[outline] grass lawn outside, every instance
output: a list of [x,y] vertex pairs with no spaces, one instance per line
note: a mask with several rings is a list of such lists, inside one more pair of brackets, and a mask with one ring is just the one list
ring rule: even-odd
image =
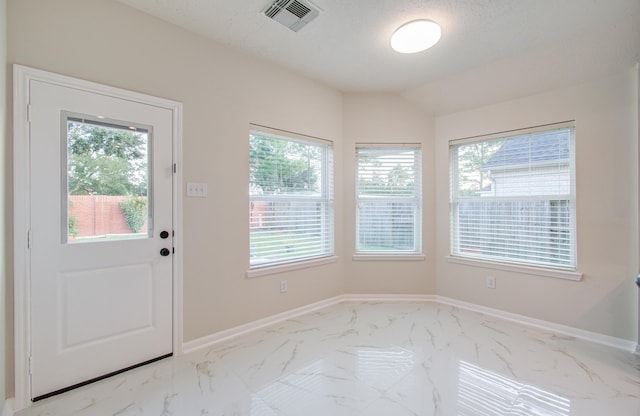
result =
[[251,256],[253,258],[276,260],[284,258],[297,257],[304,257],[322,254],[321,239],[320,235],[311,235],[303,233],[297,233],[289,231],[265,230],[251,230],[250,236]]

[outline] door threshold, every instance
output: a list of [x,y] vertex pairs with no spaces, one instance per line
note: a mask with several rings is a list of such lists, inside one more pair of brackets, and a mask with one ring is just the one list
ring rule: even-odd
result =
[[65,393],[72,390],[94,383],[113,376],[118,375],[123,373],[161,360],[172,356],[173,352],[165,355],[154,358],[141,363],[136,364],[129,367],[118,370],[95,378],[64,388],[42,395],[33,398],[31,402],[35,402]]

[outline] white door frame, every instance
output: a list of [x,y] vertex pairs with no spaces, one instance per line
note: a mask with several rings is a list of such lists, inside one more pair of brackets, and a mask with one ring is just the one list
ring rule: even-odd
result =
[[173,258],[173,352],[175,356],[182,353],[183,334],[182,293],[182,197],[181,163],[182,159],[182,104],[177,102],[65,76],[14,64],[13,79],[13,193],[14,289],[14,323],[15,411],[28,407],[31,403],[30,362],[30,255],[28,244],[28,236],[30,225],[30,199],[29,195],[30,173],[30,142],[29,109],[30,81],[35,80],[117,98],[134,101],[166,109],[172,112],[173,122],[173,155],[174,159],[173,192],[173,222],[176,233],[174,240],[175,254]]

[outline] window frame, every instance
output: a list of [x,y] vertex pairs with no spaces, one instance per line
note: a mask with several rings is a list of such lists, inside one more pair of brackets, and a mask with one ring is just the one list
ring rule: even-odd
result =
[[[418,143],[357,143],[355,147],[355,223],[354,260],[402,260],[407,261],[424,260],[422,249],[422,145]],[[412,249],[408,250],[395,249],[379,250],[367,250],[361,248],[360,235],[361,228],[360,213],[360,204],[375,202],[390,203],[411,204],[413,213],[413,240]],[[414,165],[413,194],[409,196],[385,196],[360,193],[360,151],[378,151],[384,157],[384,151],[388,151],[388,156],[392,157],[395,152],[410,150],[414,151],[413,160]]]
[[[449,247],[450,253],[446,260],[452,263],[466,264],[502,270],[506,270],[573,280],[580,280],[582,275],[578,270],[576,210],[576,204],[575,121],[567,121],[522,129],[512,130],[494,134],[477,136],[449,141],[449,166],[450,184],[449,199],[450,205],[449,220],[450,240]],[[460,146],[475,143],[484,143],[501,139],[505,139],[561,129],[570,129],[569,136],[568,174],[569,180],[569,192],[565,194],[557,193],[548,195],[501,197],[494,196],[481,200],[488,202],[503,200],[516,201],[547,201],[551,203],[558,200],[567,201],[569,217],[569,231],[570,263],[564,265],[530,261],[524,261],[511,257],[486,256],[478,253],[467,254],[460,252],[460,247],[455,245],[459,244],[458,217],[457,210],[461,201],[481,201],[480,196],[470,197],[458,197],[458,167],[457,150]],[[532,165],[530,160],[528,166]]]
[[[333,142],[315,137],[255,124],[250,124],[249,135],[249,142],[253,136],[259,136],[287,142],[311,146],[317,146],[321,152],[320,168],[319,172],[321,176],[320,195],[305,195],[297,196],[288,194],[272,195],[252,195],[251,188],[253,182],[250,175],[249,180],[249,266],[246,277],[254,277],[314,266],[334,262],[338,259],[335,255],[334,211],[333,164]],[[253,204],[258,201],[283,202],[304,202],[314,201],[319,203],[320,207],[321,253],[316,255],[300,256],[293,256],[266,262],[252,263],[252,251],[251,247],[252,231],[252,221],[251,212]],[[251,155],[248,159],[251,163]]]

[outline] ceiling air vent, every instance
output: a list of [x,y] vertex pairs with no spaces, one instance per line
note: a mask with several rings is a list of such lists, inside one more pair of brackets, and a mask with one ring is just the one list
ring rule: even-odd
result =
[[292,30],[296,32],[318,16],[320,12],[316,7],[309,2],[304,0],[276,0],[264,10],[264,14],[268,17],[282,24]]

